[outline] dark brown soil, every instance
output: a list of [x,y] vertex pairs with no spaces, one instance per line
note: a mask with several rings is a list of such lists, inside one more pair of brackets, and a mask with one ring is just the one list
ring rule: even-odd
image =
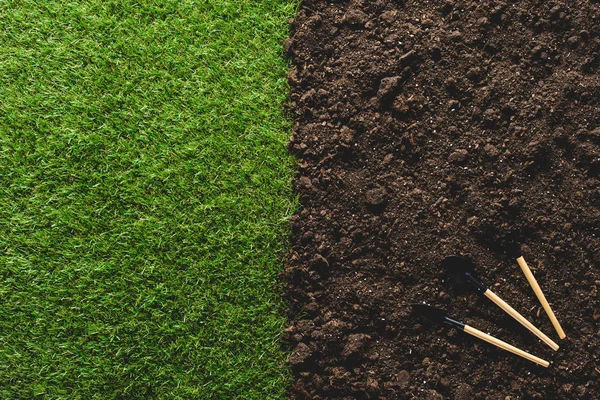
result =
[[[600,281],[600,182],[600,7],[597,1],[320,1],[305,0],[293,24],[293,36],[285,43],[293,64],[289,79],[292,88],[291,107],[297,121],[289,147],[298,160],[298,178],[295,183],[302,207],[292,221],[294,245],[288,257],[286,295],[291,304],[288,335],[293,351],[290,361],[295,374],[290,398],[469,399],[600,399],[600,303],[597,292]],[[562,346],[556,353],[487,300],[472,293],[456,295],[439,265],[442,257],[457,253],[469,256],[479,265],[479,275],[492,289]],[[548,370],[460,332],[434,327],[411,314],[410,303],[425,302],[447,309],[453,316],[552,362]],[[513,258],[505,252],[505,238],[511,235],[521,242],[523,253],[568,335],[561,342]]]

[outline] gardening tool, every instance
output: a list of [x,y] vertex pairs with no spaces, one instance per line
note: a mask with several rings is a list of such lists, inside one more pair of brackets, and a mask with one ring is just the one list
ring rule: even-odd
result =
[[484,285],[476,276],[473,263],[469,260],[460,256],[449,256],[443,260],[442,265],[450,274],[456,284],[460,287],[468,285],[476,289],[477,292],[488,298],[508,314],[533,333],[555,351],[559,348],[559,345],[553,341],[502,299]]
[[515,347],[505,342],[464,323],[448,317],[445,311],[425,304],[413,304],[412,307],[417,312],[425,319],[434,324],[439,325],[448,325],[463,331],[482,340],[534,362],[545,367],[549,367],[549,362]]
[[563,330],[548,302],[538,283],[522,255],[520,255],[516,260],[537,297],[549,318],[557,333],[560,339],[564,339],[566,335]]
[[538,283],[522,255],[520,247],[514,234],[513,234],[505,241],[505,245],[508,254],[515,258],[530,285],[548,316],[560,339],[564,339],[566,335],[544,295]]

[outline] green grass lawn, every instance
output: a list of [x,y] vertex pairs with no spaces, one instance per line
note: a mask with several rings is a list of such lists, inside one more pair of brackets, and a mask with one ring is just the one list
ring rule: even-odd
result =
[[290,186],[294,168],[285,148],[291,125],[281,110],[287,96],[286,67],[280,44],[287,34],[287,20],[295,12],[296,0],[268,0],[20,1],[0,0],[0,398],[64,398],[267,399],[284,397],[289,377],[279,339],[285,319],[277,285],[287,234],[286,217],[292,214],[296,203]]

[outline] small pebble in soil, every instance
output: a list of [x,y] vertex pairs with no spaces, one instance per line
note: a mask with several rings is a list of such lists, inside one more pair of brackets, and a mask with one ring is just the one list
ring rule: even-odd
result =
[[395,377],[394,379],[399,388],[403,389],[409,386],[410,380],[410,374],[407,370],[403,370],[399,372],[398,372]]
[[488,157],[494,158],[500,155],[500,151],[493,145],[488,143],[483,148],[483,150]]
[[347,337],[346,343],[341,353],[341,355],[345,357],[349,357],[362,351],[368,342],[372,338],[368,335],[364,334],[354,334]]
[[385,188],[381,186],[370,190],[366,192],[365,197],[365,202],[368,208],[380,208],[386,205],[388,201],[388,193]]
[[390,100],[398,87],[401,81],[401,77],[397,76],[388,77],[381,79],[378,92],[377,93],[377,98],[380,102],[384,102]]
[[461,32],[457,31],[454,31],[449,35],[449,39],[453,41],[461,41],[463,36]]
[[457,149],[457,150],[450,154],[449,158],[448,156],[448,161],[455,164],[462,164],[466,162],[468,158],[469,154],[469,152],[465,149]]
[[486,109],[483,113],[483,122],[489,125],[491,125],[497,120],[500,118],[500,114],[497,110],[493,108],[488,108],[490,109]]
[[350,8],[344,16],[344,21],[349,24],[353,26],[360,26],[365,24],[368,20],[368,16],[361,10],[357,8]]

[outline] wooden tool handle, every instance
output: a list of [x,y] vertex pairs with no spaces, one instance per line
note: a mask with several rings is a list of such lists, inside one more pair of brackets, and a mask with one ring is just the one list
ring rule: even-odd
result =
[[558,350],[559,345],[552,340],[526,319],[519,313],[493,292],[488,289],[483,293],[487,297],[507,313],[524,326],[554,350]]
[[539,285],[536,280],[528,266],[523,257],[522,256],[516,259],[538,299],[542,305],[549,318],[558,334],[560,339],[564,339],[566,336],[560,324],[554,314]]
[[549,362],[530,354],[511,345],[494,337],[476,329],[468,325],[465,324],[464,331],[478,338],[522,357],[545,367],[549,367]]

